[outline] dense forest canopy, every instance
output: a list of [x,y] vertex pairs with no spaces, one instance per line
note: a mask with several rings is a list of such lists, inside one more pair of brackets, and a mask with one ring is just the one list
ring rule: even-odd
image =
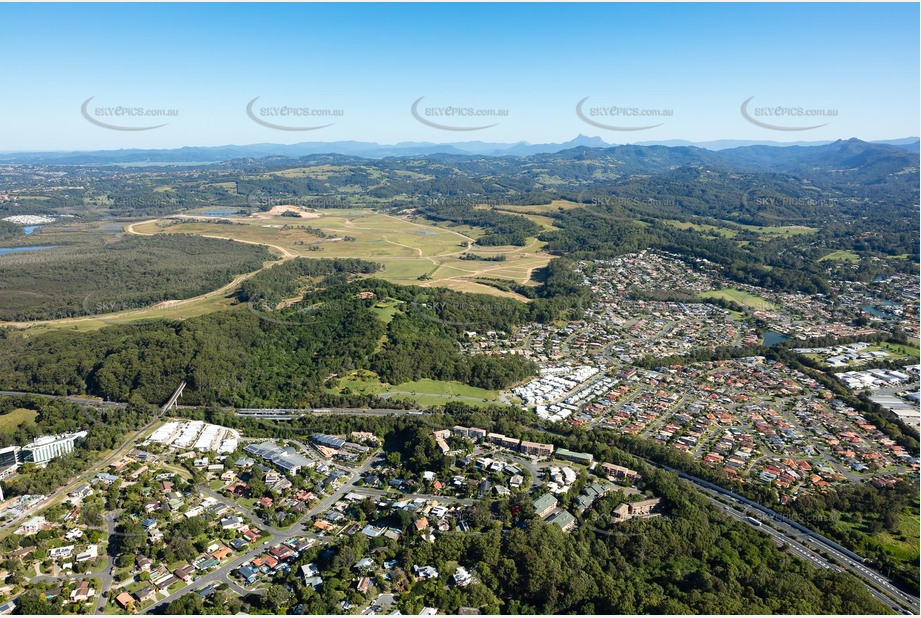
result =
[[18,253],[0,256],[0,320],[31,320],[64,318],[137,309],[165,300],[183,299],[209,292],[230,282],[236,275],[257,270],[274,257],[264,247],[191,235],[159,235],[150,237],[126,236],[112,240],[97,240],[90,244]]

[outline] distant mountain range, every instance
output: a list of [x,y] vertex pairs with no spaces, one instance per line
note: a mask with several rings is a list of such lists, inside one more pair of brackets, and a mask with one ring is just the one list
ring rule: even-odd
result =
[[[526,156],[555,153],[578,148],[611,148],[617,146],[597,137],[581,135],[565,143],[531,144],[526,142],[508,143],[494,143],[475,141],[440,144],[425,142],[403,142],[392,145],[353,141],[323,142],[306,142],[295,144],[270,144],[234,145],[210,147],[185,147],[173,149],[129,149],[90,151],[0,152],[0,163],[14,164],[69,165],[92,165],[154,163],[170,164],[183,163],[216,163],[237,159],[255,159],[278,156],[292,158],[321,154],[334,154],[375,159],[432,155],[489,156],[493,157]],[[719,140],[703,142],[692,142],[681,140],[639,142],[636,146],[694,147],[714,151],[753,146],[763,146],[795,148],[827,145],[835,142],[827,141],[778,142],[765,140]],[[913,153],[920,152],[918,136],[877,141],[871,143],[893,145]]]

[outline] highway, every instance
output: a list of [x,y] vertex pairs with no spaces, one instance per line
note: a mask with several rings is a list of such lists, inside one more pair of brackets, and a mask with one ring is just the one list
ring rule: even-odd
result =
[[[862,558],[831,540],[763,506],[735,493],[668,467],[648,462],[652,465],[678,474],[681,478],[694,484],[713,500],[713,496],[717,495],[727,498],[736,505],[732,507],[746,514],[736,518],[770,535],[780,534],[783,541],[792,546],[798,545],[798,552],[806,551],[812,556],[807,561],[821,566],[831,568],[836,564],[861,579],[871,594],[885,604],[896,611],[908,610],[915,614],[921,614],[921,599],[908,594],[895,586],[881,574],[865,565]],[[834,559],[834,564],[821,558],[815,551],[821,552]],[[751,516],[763,523],[759,526],[745,518]],[[720,507],[725,511],[725,504]]]
[[355,408],[292,409],[278,409],[268,408],[254,409],[234,409],[235,416],[249,418],[258,418],[266,420],[294,420],[309,416],[338,415],[363,416],[386,416],[410,414],[417,415],[428,415],[429,413],[419,409]]
[[33,396],[54,399],[65,399],[80,404],[84,404],[98,406],[126,408],[128,403],[105,401],[97,398],[48,394],[16,391],[6,391],[0,390],[0,395],[11,396]]

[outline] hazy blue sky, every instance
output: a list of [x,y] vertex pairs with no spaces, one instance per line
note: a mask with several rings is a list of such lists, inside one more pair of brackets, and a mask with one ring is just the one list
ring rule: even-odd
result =
[[[124,4],[0,4],[0,85],[0,150],[81,149],[349,140],[391,143],[402,141],[566,141],[580,133],[600,136],[610,143],[672,139],[767,139],[783,141],[848,138],[883,139],[919,134],[919,8],[918,4],[500,4],[309,4]],[[822,118],[756,116],[756,120],[787,127],[828,124],[809,131],[778,131],[757,126],[743,118],[739,106],[752,96],[749,112],[754,118],[758,108],[780,106],[836,110],[837,116]],[[167,118],[103,117],[95,108],[115,106],[178,109],[178,116]],[[455,118],[426,115],[426,108],[447,106],[508,110],[501,118]],[[605,106],[668,110],[674,115],[656,119],[591,115],[592,108]],[[260,108],[282,106],[343,111],[335,118],[268,117]],[[292,126],[334,125],[314,131],[282,131],[259,125],[247,116],[246,104],[257,96],[253,115],[270,122]],[[587,96],[583,114],[602,123],[624,127],[665,123],[643,131],[606,130],[590,126],[576,115],[576,104]],[[96,126],[81,115],[81,104],[92,96],[87,112],[94,119],[119,126],[168,125],[148,131],[116,131]],[[420,96],[419,114],[432,122],[460,127],[500,124],[476,131],[445,131],[417,121],[409,110]]]

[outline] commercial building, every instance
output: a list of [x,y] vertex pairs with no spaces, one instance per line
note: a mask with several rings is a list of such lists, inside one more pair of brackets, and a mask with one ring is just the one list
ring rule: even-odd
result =
[[245,452],[258,456],[269,461],[283,471],[290,474],[297,474],[301,468],[312,467],[316,464],[314,461],[297,453],[293,448],[284,449],[273,444],[269,443],[258,444],[254,443],[247,445],[244,449]]
[[315,433],[311,435],[311,440],[315,443],[328,448],[337,449],[341,449],[344,445],[346,441],[344,439],[338,438],[324,434]]
[[43,436],[33,442],[22,447],[13,446],[0,450],[0,466],[27,463],[44,464],[53,459],[62,455],[73,451],[76,440],[83,439],[88,435],[86,431],[55,435]]
[[18,454],[21,448],[17,446],[10,446],[0,450],[0,468],[4,468],[10,466],[14,466],[18,464]]

